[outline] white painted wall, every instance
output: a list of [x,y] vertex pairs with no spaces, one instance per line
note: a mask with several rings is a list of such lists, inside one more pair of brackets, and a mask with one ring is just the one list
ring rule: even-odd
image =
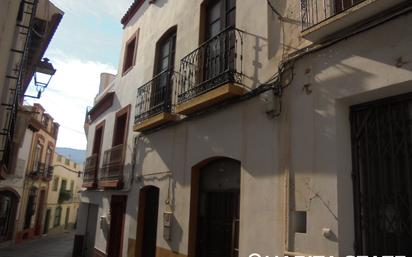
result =
[[[263,256],[284,255],[285,250],[311,254],[341,256],[353,253],[353,212],[352,205],[350,139],[348,107],[353,104],[411,91],[411,61],[398,68],[395,65],[401,56],[404,61],[412,59],[409,45],[411,41],[410,24],[412,20],[410,15],[395,20],[298,60],[295,66],[293,83],[284,91],[281,117],[273,119],[264,113],[270,108],[272,98],[269,92],[260,96],[195,119],[138,138],[136,157],[133,158],[133,139],[139,134],[132,132],[137,87],[152,79],[155,48],[155,43],[167,29],[177,24],[176,60],[175,67],[179,68],[179,60],[198,46],[200,1],[160,0],[150,6],[146,1],[124,30],[123,45],[140,28],[135,67],[123,76],[117,75],[111,90],[116,92],[113,106],[92,123],[89,129],[87,154],[91,154],[95,126],[102,121],[106,120],[102,153],[111,147],[115,113],[130,103],[132,107],[127,144],[125,178],[125,190],[87,191],[82,193],[83,201],[99,205],[99,216],[107,215],[111,194],[128,194],[128,200],[124,236],[123,255],[127,257],[127,241],[136,237],[136,223],[139,189],[145,185],[154,185],[160,188],[157,246],[187,255],[191,168],[201,161],[214,156],[225,156],[241,161],[241,191],[240,256],[247,256],[255,251]],[[270,78],[277,70],[277,66],[283,55],[307,45],[307,41],[300,37],[300,1],[271,1],[285,15],[282,23],[273,15],[264,0],[250,1],[237,0],[237,27],[250,33],[245,37],[244,58],[245,84],[252,88]],[[159,172],[171,172],[174,219],[171,242],[163,240],[162,215],[168,190],[168,179],[163,175],[147,176]],[[307,233],[295,233],[290,223],[295,210],[307,212]],[[108,233],[103,227],[98,226],[95,247],[105,252]],[[334,235],[331,239],[323,237],[322,228],[330,228]],[[119,74],[122,66],[123,51],[120,57]],[[136,176],[131,186],[132,170]],[[311,92],[303,90],[307,83]],[[133,171],[133,159],[137,162]]]

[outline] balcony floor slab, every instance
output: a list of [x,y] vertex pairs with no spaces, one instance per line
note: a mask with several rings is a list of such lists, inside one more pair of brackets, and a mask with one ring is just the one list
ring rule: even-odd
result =
[[200,95],[180,104],[176,108],[176,113],[186,115],[188,115],[212,105],[230,98],[242,95],[244,94],[244,90],[241,86],[230,83],[226,83],[212,90]]
[[177,119],[177,116],[169,113],[162,112],[143,121],[134,125],[133,130],[136,132],[143,132],[155,127],[163,124]]

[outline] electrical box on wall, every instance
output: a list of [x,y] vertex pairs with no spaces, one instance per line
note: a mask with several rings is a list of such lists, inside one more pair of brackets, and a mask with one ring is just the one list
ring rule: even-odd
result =
[[166,241],[170,241],[171,239],[171,231],[172,221],[173,213],[170,211],[165,211],[163,217],[163,236]]

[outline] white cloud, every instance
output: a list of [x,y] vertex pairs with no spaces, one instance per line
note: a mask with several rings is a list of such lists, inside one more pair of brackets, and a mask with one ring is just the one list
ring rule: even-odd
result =
[[[60,127],[57,146],[62,147],[69,147],[79,149],[86,149],[86,139],[83,129],[86,107],[93,105],[93,101],[98,91],[101,72],[117,73],[115,69],[111,64],[107,64],[86,60],[82,60],[70,57],[60,52],[53,51],[49,55],[57,71],[40,100],[33,101],[29,99],[29,103],[39,102],[54,119],[61,125]],[[34,95],[32,84],[28,93]]]
[[132,4],[133,0],[115,0],[117,1],[109,0],[52,0],[53,3],[67,13],[69,13],[72,15],[78,15],[89,14],[94,16],[97,18],[101,18],[102,15],[108,15],[116,19],[120,20],[123,15],[124,15],[131,4]]

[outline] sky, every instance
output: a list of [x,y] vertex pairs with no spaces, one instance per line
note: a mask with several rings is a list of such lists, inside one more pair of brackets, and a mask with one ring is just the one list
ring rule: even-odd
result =
[[[62,20],[44,56],[50,59],[57,72],[53,77],[48,87],[43,93],[39,100],[34,100],[30,98],[25,99],[27,104],[40,103],[56,122],[60,124],[57,147],[66,147],[78,149],[86,149],[87,140],[83,128],[87,106],[92,106],[99,87],[100,73],[105,72],[116,74],[121,46],[122,32],[122,26],[119,21],[134,0],[50,0],[65,13]],[[31,84],[26,94],[36,95],[33,84]]]

